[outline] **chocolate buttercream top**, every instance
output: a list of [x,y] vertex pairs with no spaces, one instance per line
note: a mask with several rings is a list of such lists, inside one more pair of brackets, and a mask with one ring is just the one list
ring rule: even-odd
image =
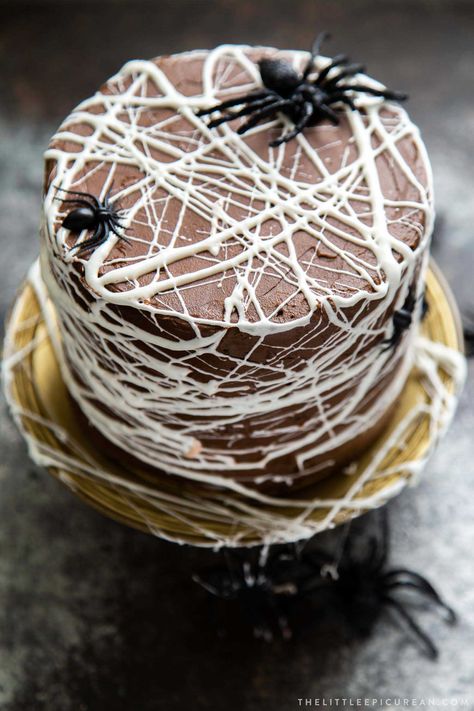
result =
[[[245,332],[266,333],[305,322],[322,306],[328,311],[365,301],[393,298],[415,253],[426,244],[432,225],[431,173],[423,143],[403,108],[367,94],[353,95],[358,111],[341,105],[339,126],[323,121],[275,149],[268,145],[292,122],[283,115],[266,120],[240,137],[235,129],[246,119],[237,119],[212,130],[195,112],[262,86],[257,61],[264,56],[281,56],[300,70],[308,60],[308,53],[226,45],[211,51],[196,51],[144,61],[132,61],[71,113],[53,138],[46,154],[45,232],[56,258],[71,262],[89,289],[109,301],[180,317],[190,322],[235,325]],[[71,206],[58,199],[58,189],[88,192],[102,201],[107,194],[120,215],[127,242],[112,234],[96,249],[84,253],[70,248],[88,236],[73,234],[61,225]],[[326,66],[330,60],[317,57],[315,72]],[[364,81],[377,89],[380,85],[364,76]]]

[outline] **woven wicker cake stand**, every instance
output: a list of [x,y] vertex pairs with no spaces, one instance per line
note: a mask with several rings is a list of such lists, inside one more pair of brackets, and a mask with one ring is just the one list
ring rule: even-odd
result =
[[450,422],[463,380],[462,332],[455,303],[439,270],[432,264],[427,279],[428,314],[423,324],[414,365],[394,417],[383,436],[356,462],[339,473],[292,493],[289,486],[287,496],[277,498],[249,490],[213,487],[184,478],[159,472],[154,476],[136,469],[131,471],[97,451],[80,428],[59,368],[52,342],[58,337],[51,330],[51,307],[41,302],[30,280],[25,282],[14,304],[7,327],[4,355],[4,375],[5,391],[17,423],[28,443],[31,456],[90,505],[118,521],[169,540],[203,546],[243,546],[294,541],[306,538],[379,506],[401,491],[408,482],[414,482],[439,438]]

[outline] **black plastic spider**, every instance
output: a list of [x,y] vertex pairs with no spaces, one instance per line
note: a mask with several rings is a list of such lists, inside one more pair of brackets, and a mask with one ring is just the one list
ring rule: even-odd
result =
[[[410,328],[413,320],[413,315],[417,304],[417,300],[414,287],[411,287],[404,303],[401,309],[397,310],[393,313],[392,322],[393,328],[391,337],[381,342],[385,347],[382,351],[386,351],[397,346],[404,332]],[[425,317],[428,311],[428,304],[424,293],[422,297],[422,308],[421,319]]]
[[463,331],[465,347],[465,352],[467,357],[469,358],[474,356],[474,316],[472,313],[463,317]]
[[430,306],[426,295],[426,289],[423,294],[422,300],[421,319],[423,322],[430,310]]
[[354,546],[355,535],[346,527],[346,534],[337,556],[309,546],[299,549],[295,546],[280,546],[263,556],[257,552],[257,560],[254,552],[225,552],[225,565],[219,564],[202,575],[195,575],[193,579],[214,596],[239,602],[256,635],[270,641],[276,632],[285,638],[293,636],[288,619],[289,602],[308,599],[314,602],[324,600],[323,615],[332,604],[359,636],[369,635],[385,607],[394,610],[422,645],[426,653],[433,659],[439,655],[434,643],[409,612],[397,592],[417,593],[426,602],[436,605],[446,613],[448,622],[456,622],[456,614],[442,599],[430,583],[418,573],[402,568],[386,569],[389,550],[388,518],[383,510],[379,535],[368,537],[365,545]]
[[[345,104],[355,111],[356,107],[350,94],[361,92],[391,100],[402,101],[408,97],[404,94],[384,89],[377,89],[358,82],[352,84],[350,78],[366,71],[362,64],[351,64],[348,57],[342,54],[335,56],[327,66],[318,72],[315,78],[309,79],[322,43],[329,35],[323,31],[316,39],[311,50],[311,56],[301,75],[286,60],[264,58],[258,62],[264,89],[225,101],[211,108],[200,110],[196,115],[203,116],[219,112],[223,115],[210,121],[208,125],[212,128],[246,115],[251,115],[249,119],[238,128],[237,133],[243,134],[266,118],[274,118],[277,113],[281,112],[290,118],[294,124],[294,128],[269,144],[274,147],[289,141],[301,133],[306,126],[314,126],[323,119],[327,119],[335,125],[339,124],[339,116],[331,106],[337,104]],[[227,110],[240,105],[241,109],[231,112]],[[349,83],[343,83],[344,79],[349,79]]]
[[421,644],[430,658],[435,659],[438,655],[437,647],[408,611],[397,592],[409,591],[422,597],[424,601],[435,605],[446,613],[447,621],[452,624],[456,622],[455,612],[441,598],[435,589],[424,577],[417,573],[404,568],[386,569],[389,552],[389,531],[386,511],[382,511],[380,532],[379,536],[370,536],[367,540],[367,545],[362,547],[362,552],[356,553],[353,535],[347,535],[339,561],[333,563],[328,556],[322,565],[325,556],[319,552],[303,555],[303,563],[312,566],[314,573],[300,587],[300,594],[306,595],[326,591],[356,633],[364,637],[370,634],[383,609],[388,607],[398,615]]
[[54,198],[65,204],[69,204],[77,206],[63,219],[62,226],[73,233],[78,234],[85,230],[94,230],[92,237],[76,244],[70,249],[77,250],[78,255],[95,248],[106,241],[111,231],[121,240],[130,243],[117,229],[124,229],[119,218],[119,214],[110,204],[110,194],[107,194],[102,204],[94,195],[84,192],[67,190],[58,187],[56,190],[79,197],[68,199],[64,199],[58,196]]
[[273,578],[274,573],[280,577],[274,568],[276,558],[285,570],[284,560],[280,558],[280,554],[272,555],[267,559],[257,552],[257,559],[252,552],[225,551],[225,565],[217,565],[199,575],[195,573],[193,580],[214,596],[226,600],[238,602],[256,637],[270,642],[276,634],[288,640],[292,635],[286,613],[280,597],[283,591]]

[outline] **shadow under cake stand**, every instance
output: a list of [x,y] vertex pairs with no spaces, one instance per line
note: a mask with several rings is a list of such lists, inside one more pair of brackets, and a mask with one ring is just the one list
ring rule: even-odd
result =
[[[7,326],[3,368],[5,390],[10,406],[35,462],[43,466],[87,503],[117,521],[172,541],[212,547],[283,543],[304,539],[382,505],[401,491],[407,483],[416,481],[427,459],[452,418],[464,377],[463,339],[456,304],[439,269],[432,262],[427,278],[426,293],[429,309],[416,343],[415,362],[393,417],[384,433],[359,459],[338,473],[292,493],[289,486],[287,496],[272,496],[241,486],[217,487],[176,475],[159,472],[153,477],[140,467],[128,468],[97,450],[81,428],[60,371],[54,345],[59,335],[51,325],[54,321],[52,306],[40,296],[32,276],[24,283],[13,306]],[[30,273],[40,274],[35,264]]]

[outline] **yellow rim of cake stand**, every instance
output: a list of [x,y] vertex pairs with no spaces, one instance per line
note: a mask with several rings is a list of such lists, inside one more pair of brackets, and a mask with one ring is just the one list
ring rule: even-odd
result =
[[[32,457],[88,504],[117,521],[169,540],[204,546],[235,545],[244,546],[298,539],[339,524],[385,502],[400,491],[413,475],[417,464],[423,464],[439,434],[433,430],[431,418],[427,414],[431,397],[414,366],[400,398],[396,414],[383,434],[352,467],[351,474],[347,470],[294,492],[298,502],[294,505],[290,494],[280,501],[274,498],[250,499],[234,491],[210,486],[177,476],[157,473],[156,478],[138,469],[131,471],[94,448],[79,427],[61,374],[35,290],[27,281],[20,290],[8,323],[4,367],[6,393],[21,430],[28,441]],[[453,297],[439,269],[432,263],[425,284],[429,310],[422,327],[422,336],[462,353],[463,342],[459,316]],[[415,405],[420,410],[409,427],[401,447],[392,448],[380,455],[395,430]],[[440,381],[448,394],[455,395],[459,384],[450,372],[441,368],[439,372]],[[378,464],[367,478],[368,465],[378,460]],[[361,486],[356,486],[363,473],[365,478]]]

